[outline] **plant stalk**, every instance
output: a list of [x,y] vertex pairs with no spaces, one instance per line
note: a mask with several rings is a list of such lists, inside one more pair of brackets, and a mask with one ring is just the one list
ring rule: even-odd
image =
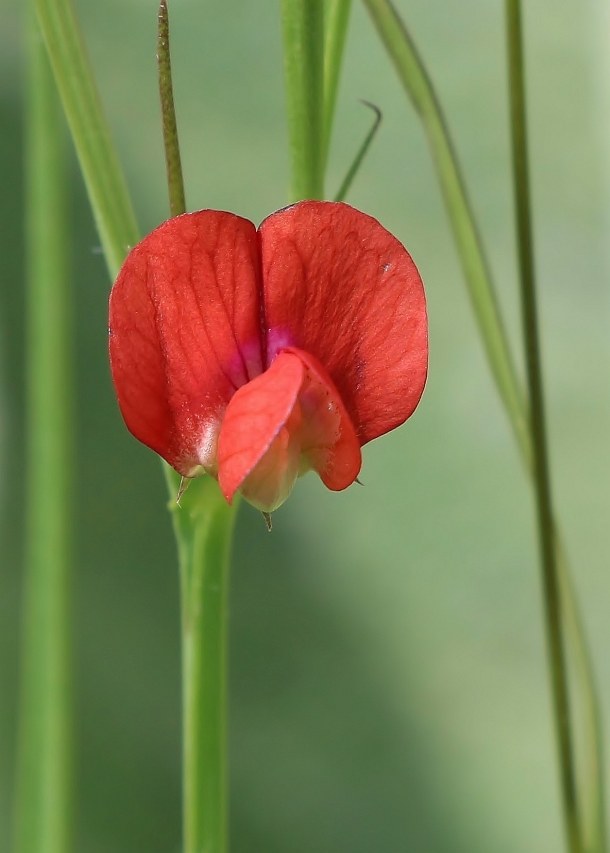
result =
[[236,511],[226,504],[214,479],[205,477],[190,485],[178,508],[174,502],[173,516],[179,550],[181,588],[183,715],[183,853],[224,853],[227,849],[227,658],[228,602],[230,548]]
[[544,611],[559,759],[564,819],[570,853],[580,853],[584,850],[580,821],[564,639],[560,599],[560,583],[557,570],[554,537],[552,497],[540,348],[529,177],[521,13],[520,0],[506,0],[508,66],[515,211],[527,382],[529,391],[534,481],[544,600]]
[[66,139],[62,113],[33,9],[28,16],[28,63],[25,136],[27,333],[26,363],[27,393],[26,527],[22,670],[13,853],[66,853],[70,847],[71,825],[71,628],[70,588],[72,559],[71,500],[74,476],[72,318],[72,298],[68,256]]
[[324,194],[324,0],[281,0],[284,49],[284,62],[287,97],[287,107],[292,165],[292,200],[321,199]]

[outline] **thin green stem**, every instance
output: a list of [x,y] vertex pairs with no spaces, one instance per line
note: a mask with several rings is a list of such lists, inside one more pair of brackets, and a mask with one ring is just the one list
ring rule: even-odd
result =
[[174,507],[173,517],[179,548],[182,611],[183,723],[183,853],[225,853],[227,846],[227,642],[230,545],[236,512],[224,501],[213,478],[205,478],[192,483],[182,499],[180,508]]
[[335,111],[340,73],[351,7],[351,0],[327,0],[325,7],[324,69],[323,104],[323,141],[322,160],[324,170],[327,164],[332,133],[332,128]]
[[14,853],[66,853],[70,845],[71,708],[70,671],[71,494],[73,478],[73,382],[71,289],[68,262],[66,141],[61,109],[33,11],[29,14],[28,77],[25,127],[27,316],[27,486],[23,654],[14,838]]
[[292,200],[324,198],[323,117],[324,73],[324,0],[281,0],[284,49],[284,58],[290,143],[292,159]]
[[[533,475],[532,442],[527,404],[515,371],[487,262],[446,123],[429,75],[404,24],[388,0],[364,0],[402,83],[420,117],[427,136],[481,336],[492,372],[528,472]],[[581,806],[589,852],[602,853],[606,850],[605,838],[602,734],[600,713],[592,661],[559,530],[555,521],[554,538],[561,589],[561,604],[566,622],[566,637],[574,663],[578,689],[577,696],[583,707],[585,724],[583,733],[585,776],[588,783],[588,794]]]
[[137,242],[138,237],[136,221],[124,178],[109,133],[86,52],[70,0],[36,0],[35,5],[65,113],[75,145],[110,275],[114,278],[129,248]]
[[507,37],[512,149],[516,226],[527,381],[529,390],[534,477],[544,600],[545,623],[550,664],[552,697],[555,715],[565,825],[570,851],[580,853],[584,850],[580,823],[577,785],[568,686],[568,680],[560,599],[560,584],[556,563],[553,522],[553,511],[540,349],[529,179],[521,13],[519,0],[506,0]]
[[158,70],[163,132],[170,210],[171,216],[176,216],[185,212],[186,206],[177,126],[175,113],[171,67],[168,8],[166,0],[161,0],[158,15],[158,31],[157,50]]
[[347,172],[335,197],[334,201],[343,201],[347,194],[355,177],[358,172],[367,153],[378,130],[382,120],[382,114],[380,109],[375,105],[367,101],[361,101],[375,113],[373,123]]

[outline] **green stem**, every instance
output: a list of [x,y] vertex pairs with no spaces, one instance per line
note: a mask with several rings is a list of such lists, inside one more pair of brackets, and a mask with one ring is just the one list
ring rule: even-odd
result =
[[327,164],[333,125],[341,66],[351,6],[351,0],[328,0],[325,7],[324,70],[323,103],[323,129],[322,160],[324,171]]
[[66,163],[65,134],[60,107],[42,41],[32,10],[29,29],[26,124],[27,391],[27,487],[23,656],[14,838],[14,853],[66,853],[70,842],[70,710],[70,656],[71,494],[73,478],[73,382],[71,289],[67,258]]
[[292,164],[292,195],[294,201],[310,198],[322,198],[324,194],[323,122],[324,8],[324,0],[281,0],[284,48],[284,60],[287,96],[287,106]]
[[74,142],[109,271],[114,278],[129,248],[138,241],[137,227],[126,185],[102,110],[91,68],[70,0],[35,0],[39,23],[45,40],[64,110]]
[[[182,590],[184,677],[185,846],[189,853],[202,853],[201,837],[210,842],[206,853],[223,853],[226,840],[226,591],[228,555],[236,509],[226,506],[214,480],[193,483],[182,500],[184,511],[175,506],[180,477],[165,463],[163,469],[167,485],[179,555]],[[72,8],[68,0],[37,0],[37,10],[78,155],[111,274],[116,275],[128,248],[137,242],[138,236],[125,182],[108,131]]]
[[[518,380],[498,308],[490,273],[447,126],[429,75],[404,24],[388,0],[364,0],[406,91],[420,116],[430,147],[481,336],[492,372],[528,472],[533,475],[532,442],[527,404]],[[590,840],[587,850],[602,853],[606,850],[605,839],[602,737],[600,713],[593,667],[580,612],[571,583],[569,568],[556,522],[554,538],[561,589],[561,604],[566,622],[566,637],[575,666],[575,674],[578,681],[578,697],[583,706],[585,723],[583,734],[585,770],[589,791],[582,807],[586,836]]]
[[552,497],[548,453],[537,305],[528,164],[527,132],[520,0],[506,0],[508,62],[515,208],[526,368],[530,402],[534,478],[543,587],[545,620],[550,666],[552,695],[555,717],[565,824],[570,850],[574,853],[583,851],[579,812],[567,673],[560,600],[560,584],[557,570],[554,537]]
[[169,35],[169,21],[167,4],[166,0],[161,0],[158,15],[158,29],[157,52],[159,83],[163,134],[170,209],[171,216],[176,216],[185,212],[186,206],[178,135],[174,104]]
[[179,546],[182,612],[183,720],[183,789],[184,853],[225,853],[227,846],[227,645],[229,566],[231,539],[236,512],[224,502],[214,479],[206,478],[192,483],[183,498],[181,508],[174,507],[173,517]]
[[[179,507],[175,499],[170,502],[178,548],[180,568],[183,722],[183,853],[223,853],[227,850],[228,782],[227,759],[227,669],[229,561],[235,510],[227,505],[214,480],[207,477],[203,481],[189,482],[188,491],[182,491]],[[185,199],[171,73],[168,11],[166,0],[161,0],[159,11],[158,51],[159,83],[170,210],[173,216],[185,213]],[[176,495],[174,478],[169,466],[164,466],[170,494]]]

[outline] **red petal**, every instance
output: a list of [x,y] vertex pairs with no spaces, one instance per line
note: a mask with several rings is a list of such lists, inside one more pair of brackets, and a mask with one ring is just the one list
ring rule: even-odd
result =
[[298,356],[307,368],[307,381],[301,389],[300,399],[303,422],[301,430],[301,442],[302,452],[307,458],[311,468],[317,471],[324,484],[333,491],[343,490],[353,483],[361,468],[360,444],[353,425],[337,389],[326,371],[312,355],[300,350],[292,348],[285,350]]
[[360,469],[361,458],[359,441],[336,388],[322,367],[309,354],[296,350],[282,351],[266,372],[238,390],[227,407],[218,442],[218,480],[223,493],[229,502],[238,490],[254,505],[265,511],[273,511],[287,498],[298,475],[312,468],[316,470],[327,487],[334,490],[344,489],[354,481]]
[[[297,356],[290,354],[281,354],[267,371],[238,390],[227,407],[218,442],[218,481],[224,496],[230,502],[245,480],[269,449],[276,438],[284,428],[292,415],[306,373],[305,366]],[[278,479],[286,480],[289,492],[298,474],[300,453],[290,453],[291,431],[286,434],[272,463]],[[263,509],[271,511],[274,501],[253,500],[253,496],[246,496]]]
[[279,349],[292,345],[312,354],[327,370],[340,392],[362,444],[403,423],[416,407],[424,388],[427,370],[427,324],[424,291],[418,271],[404,247],[373,218],[341,203],[306,201],[274,213],[260,225],[266,322],[269,331],[268,352],[270,360]]
[[234,391],[262,370],[259,316],[260,285],[257,237],[253,224],[235,215],[216,211],[202,211],[170,219],[157,228],[132,250],[121,269],[110,298],[110,352],[112,373],[122,413],[130,432],[162,456],[182,474],[191,476],[200,465],[213,465],[218,428],[226,406]]

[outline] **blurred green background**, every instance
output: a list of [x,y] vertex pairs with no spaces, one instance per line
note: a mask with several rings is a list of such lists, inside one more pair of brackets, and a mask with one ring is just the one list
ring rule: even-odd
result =
[[[544,649],[531,495],[482,354],[423,133],[362,7],[354,3],[326,192],[331,196],[370,122],[358,98],[370,99],[384,110],[384,124],[349,199],[393,230],[412,252],[427,285],[431,328],[431,374],[422,405],[408,425],[365,449],[362,487],[331,495],[312,475],[301,482],[268,534],[259,515],[246,505],[240,510],[231,590],[231,832],[233,853],[398,853],[402,851],[536,853],[561,850],[561,829]],[[178,583],[160,466],[124,429],[115,403],[106,361],[107,275],[75,162],[71,182],[78,387],[77,437],[78,483],[73,497],[76,562],[74,584],[77,819],[77,853],[166,853],[179,850],[180,828]],[[593,0],[568,0],[560,6],[536,0],[525,5],[535,220],[555,490],[594,654],[607,723],[610,716],[610,575],[609,568],[610,453],[608,245],[608,10]],[[171,0],[174,76],[189,206],[229,209],[258,221],[287,202],[289,181],[278,3],[249,0]],[[0,472],[0,850],[8,850],[18,675],[19,609],[22,573],[23,453],[22,45],[20,4],[2,0],[0,40],[1,157]],[[482,0],[398,2],[436,81],[456,140],[515,346],[520,346],[508,158],[502,3]],[[168,216],[154,69],[156,0],[77,0],[105,104],[136,203],[142,232]]]

